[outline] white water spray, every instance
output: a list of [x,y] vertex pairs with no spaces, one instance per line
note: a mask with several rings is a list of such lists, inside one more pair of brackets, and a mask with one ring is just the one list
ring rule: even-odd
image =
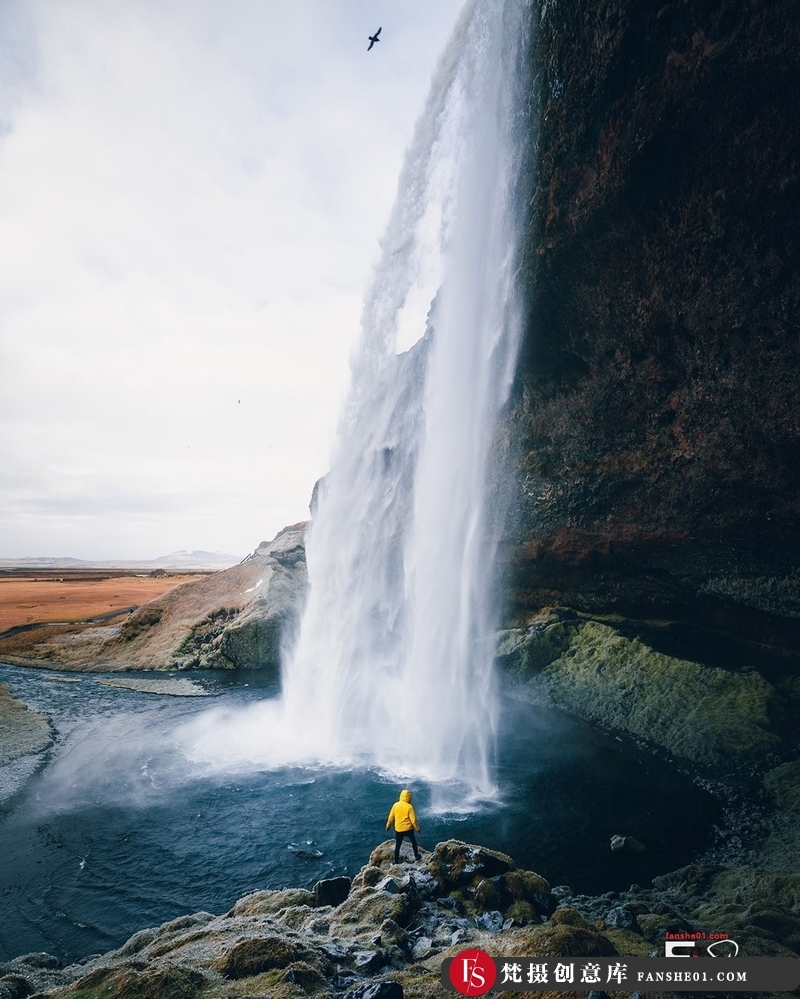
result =
[[208,720],[192,755],[207,758],[209,743],[231,762],[276,765],[292,762],[362,763],[398,774],[448,782],[462,802],[494,796],[492,768],[497,707],[493,676],[494,568],[500,518],[487,508],[492,444],[514,375],[520,324],[514,284],[519,238],[515,217],[523,136],[514,133],[527,0],[470,0],[440,63],[404,166],[379,265],[365,303],[361,346],[352,363],[352,382],[328,476],[321,483],[306,544],[310,589],[298,636],[285,658],[282,702],[262,704],[235,718]]
[[[507,401],[516,358],[519,327],[514,291],[518,238],[513,211],[519,170],[518,141],[513,134],[518,48],[524,33],[520,0],[475,0],[464,11],[440,66],[406,161],[373,286],[365,302],[362,343],[352,366],[352,385],[329,475],[323,480],[307,539],[310,592],[300,632],[284,671],[284,708],[311,755],[330,760],[361,760],[393,771],[436,779],[460,778],[477,794],[489,794],[496,709],[493,676],[493,566],[498,533],[486,511],[487,483],[498,416]],[[424,315],[435,296],[426,338],[398,357],[398,337],[419,339],[425,331]]]

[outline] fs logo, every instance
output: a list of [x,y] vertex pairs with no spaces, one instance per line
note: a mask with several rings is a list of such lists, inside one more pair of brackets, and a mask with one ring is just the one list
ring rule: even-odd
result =
[[450,982],[459,993],[466,996],[482,996],[491,989],[496,979],[496,968],[495,963],[491,956],[479,949],[461,951],[453,960],[449,969]]

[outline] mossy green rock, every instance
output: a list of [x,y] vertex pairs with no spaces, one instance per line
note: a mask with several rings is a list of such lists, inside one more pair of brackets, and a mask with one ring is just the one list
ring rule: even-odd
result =
[[[650,740],[676,755],[707,763],[757,758],[779,747],[781,739],[771,730],[770,709],[776,698],[775,690],[758,672],[740,673],[710,667],[658,653],[636,639],[626,638],[609,626],[592,621],[567,624],[559,622],[529,633],[510,658],[506,654],[506,667],[526,682],[529,699],[555,706],[599,724]],[[546,655],[537,658],[534,647],[543,642]],[[557,658],[551,658],[554,649],[563,648]],[[510,649],[507,632],[504,647]]]
[[391,894],[369,887],[355,888],[343,903],[336,908],[330,922],[330,932],[332,936],[351,937],[367,932],[371,928],[374,932],[387,918],[401,927],[407,926],[412,914],[412,905],[407,894]]
[[263,890],[248,895],[238,900],[230,912],[230,916],[251,915],[262,915],[276,913],[288,907],[314,906],[314,893],[306,889],[298,888],[288,888],[279,890]]
[[455,888],[475,883],[478,878],[490,878],[514,870],[516,866],[513,860],[505,854],[474,845],[455,840],[449,840],[436,845],[433,856],[429,863],[429,870],[444,887]]
[[306,963],[313,958],[313,952],[300,944],[291,942],[284,937],[272,935],[244,940],[231,948],[219,964],[219,969],[227,978],[238,979],[251,977],[276,968],[284,968],[298,961]]
[[71,999],[144,999],[194,999],[208,984],[204,975],[194,969],[177,966],[154,969],[141,969],[131,965],[110,969],[101,969],[91,973],[77,983],[69,993]]

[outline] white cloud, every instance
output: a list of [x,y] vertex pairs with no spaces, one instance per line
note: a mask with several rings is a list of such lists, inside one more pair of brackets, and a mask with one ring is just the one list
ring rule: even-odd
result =
[[[216,548],[242,555],[285,524],[305,517],[312,483],[323,473],[359,327],[361,302],[390,208],[403,155],[438,55],[457,16],[461,1],[369,0],[152,0],[11,0],[2,10],[0,157],[0,555],[67,554],[83,557],[149,557],[180,548]],[[382,23],[381,43],[368,55],[366,36]]]

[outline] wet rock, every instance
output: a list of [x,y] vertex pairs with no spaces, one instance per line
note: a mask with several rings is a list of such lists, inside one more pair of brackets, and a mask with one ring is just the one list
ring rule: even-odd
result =
[[391,919],[385,919],[380,927],[380,935],[381,943],[388,947],[397,947],[402,950],[406,949],[410,934]]
[[436,879],[427,871],[415,871],[409,874],[403,879],[402,886],[404,890],[415,892],[422,898],[431,898],[439,891],[439,885]]
[[352,990],[346,994],[345,999],[404,999],[404,991],[402,987],[399,983],[391,981],[383,981],[364,985]]
[[337,974],[331,980],[331,985],[338,990],[342,990],[361,985],[362,979],[354,975],[346,974],[347,975]]
[[[567,649],[541,670],[527,677],[519,693],[535,703],[553,705],[601,725],[662,746],[675,755],[731,767],[737,761],[760,761],[780,747],[781,739],[773,729],[772,717],[778,697],[775,687],[757,672],[742,673],[700,664],[656,651],[637,638],[628,637],[610,626],[592,621],[571,621],[547,626],[544,633],[557,628]],[[687,703],[692,703],[691,724],[687,723]]]
[[387,892],[391,894],[399,894],[403,891],[403,887],[397,879],[391,876],[388,876],[375,885],[376,890]]
[[460,887],[470,884],[478,877],[489,878],[516,869],[513,860],[505,854],[478,846],[468,844],[455,840],[451,840],[436,845],[433,857],[428,864],[431,874],[447,887]]
[[380,969],[384,962],[383,956],[379,950],[359,950],[353,952],[353,959],[355,967],[363,972],[374,972]]
[[0,684],[0,767],[24,756],[38,753],[52,745],[52,729],[46,717],[32,710],[14,696],[5,684]]
[[786,460],[796,453],[798,341],[793,303],[800,297],[799,250],[793,227],[798,213],[798,139],[792,115],[800,72],[800,28],[793,3],[759,0],[752,6],[729,1],[646,5],[624,2],[545,6],[538,22],[537,138],[529,169],[537,176],[523,246],[525,286],[531,306],[519,364],[517,405],[509,421],[509,459],[517,485],[518,514],[509,530],[511,614],[557,605],[651,619],[680,619],[751,638],[796,644],[797,576],[800,554],[794,499],[800,490],[800,464]]
[[34,986],[25,978],[19,975],[9,975],[0,978],[0,999],[28,999],[35,991]]
[[437,905],[441,906],[454,912],[459,912],[463,909],[458,899],[453,896],[448,895],[441,898],[437,899]]
[[433,946],[433,942],[431,938],[427,936],[419,936],[411,947],[411,955],[414,960],[421,960],[431,953]]
[[314,903],[318,906],[338,906],[348,897],[351,887],[351,880],[345,876],[321,880],[314,885]]
[[637,923],[636,914],[629,908],[625,906],[619,906],[610,910],[606,915],[603,923],[607,927],[626,930],[631,930],[639,932],[639,927]]
[[338,941],[332,941],[330,942],[323,943],[321,948],[329,958],[339,961],[344,960],[348,954],[347,948]]
[[358,874],[354,877],[352,884],[352,888],[369,887],[374,887],[386,876],[384,871],[380,867],[369,864],[361,869]]
[[475,925],[480,929],[495,933],[499,933],[502,929],[504,920],[502,912],[494,911],[481,913],[475,916]]
[[640,842],[632,836],[612,835],[610,843],[610,847],[613,852],[625,855],[635,854],[644,852],[646,847]]

